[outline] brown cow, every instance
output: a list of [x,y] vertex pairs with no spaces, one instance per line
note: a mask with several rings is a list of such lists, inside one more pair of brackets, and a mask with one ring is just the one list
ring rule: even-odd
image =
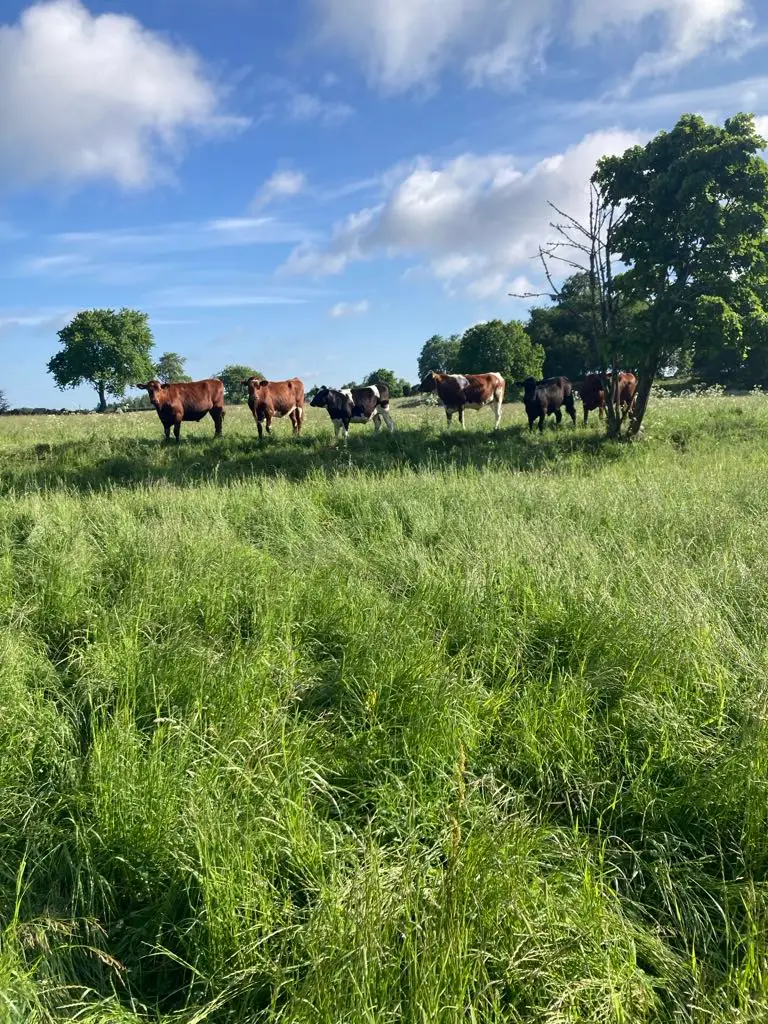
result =
[[209,412],[215,424],[215,437],[221,436],[224,413],[224,385],[219,379],[208,379],[202,381],[167,384],[154,380],[133,386],[147,391],[149,398],[156,410],[164,428],[166,442],[170,441],[170,430],[173,425],[175,439],[179,441],[181,422],[186,421],[199,421]]
[[[581,396],[584,412],[584,426],[588,424],[588,415],[591,410],[598,409],[600,420],[604,418],[605,396],[603,381],[599,374],[589,374],[585,377],[581,390]],[[618,397],[614,391],[614,402],[618,406],[623,418],[634,408],[637,383],[636,375],[627,371],[621,371],[618,375],[617,383]],[[611,378],[611,373],[607,373],[606,377]]]
[[300,434],[304,413],[304,386],[302,381],[297,378],[284,381],[269,381],[253,376],[241,382],[248,390],[248,403],[257,425],[259,440],[263,437],[263,423],[266,427],[267,434],[271,434],[272,418],[290,416],[294,435]]
[[464,428],[464,409],[467,407],[478,410],[488,404],[492,405],[495,417],[495,429],[500,425],[505,388],[505,380],[499,373],[493,372],[478,374],[450,374],[431,372],[422,380],[418,390],[423,393],[436,393],[446,410],[447,423],[451,425],[453,413],[457,411],[460,424]]

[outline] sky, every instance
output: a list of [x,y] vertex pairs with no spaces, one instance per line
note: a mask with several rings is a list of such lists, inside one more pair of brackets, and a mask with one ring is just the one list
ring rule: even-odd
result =
[[58,391],[45,366],[58,347],[57,333],[81,308],[130,306],[148,312],[158,353],[178,351],[195,379],[214,374],[229,362],[244,363],[277,380],[298,374],[307,384],[340,385],[383,366],[415,381],[417,353],[429,335],[459,333],[480,320],[524,318],[531,303],[508,295],[544,290],[535,253],[551,234],[549,201],[579,217],[585,209],[586,185],[600,155],[623,152],[692,111],[718,123],[741,109],[753,112],[768,135],[768,0],[385,0],[46,0],[37,4],[0,0],[0,387],[12,405],[87,406],[96,400],[91,388]]

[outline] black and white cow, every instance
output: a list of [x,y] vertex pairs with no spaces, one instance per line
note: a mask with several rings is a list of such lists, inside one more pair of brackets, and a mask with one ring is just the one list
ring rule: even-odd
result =
[[310,403],[312,407],[322,407],[326,408],[334,426],[336,438],[343,429],[345,444],[348,437],[350,423],[368,423],[373,420],[376,432],[380,429],[382,420],[385,422],[390,433],[394,430],[394,423],[390,411],[390,398],[388,388],[384,385],[372,385],[351,389],[330,389],[325,386],[321,387]]

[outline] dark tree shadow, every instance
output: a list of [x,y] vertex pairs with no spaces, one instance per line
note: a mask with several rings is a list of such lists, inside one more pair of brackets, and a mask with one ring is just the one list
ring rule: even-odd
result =
[[602,432],[568,427],[550,428],[541,436],[529,434],[524,425],[511,425],[496,432],[405,429],[390,435],[361,430],[351,434],[347,445],[334,445],[328,432],[298,438],[273,438],[261,443],[251,437],[233,436],[216,439],[190,437],[169,445],[150,438],[122,439],[106,438],[101,452],[93,439],[55,443],[44,461],[38,458],[33,447],[7,459],[0,477],[0,494],[27,488],[94,490],[139,486],[158,482],[186,485],[202,482],[228,483],[258,477],[283,477],[298,481],[314,475],[337,476],[358,472],[381,473],[395,469],[409,469],[417,472],[469,467],[504,469],[521,472],[535,472],[556,467],[568,468],[575,460],[593,462],[595,468],[622,455],[622,445],[607,441]]

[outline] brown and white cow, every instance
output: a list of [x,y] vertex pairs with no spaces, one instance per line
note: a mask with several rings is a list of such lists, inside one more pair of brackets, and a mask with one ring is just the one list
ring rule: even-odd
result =
[[478,374],[453,374],[430,372],[417,388],[422,393],[435,393],[445,408],[448,425],[451,424],[454,412],[458,413],[459,422],[464,429],[464,409],[469,408],[477,410],[488,404],[492,405],[495,418],[495,429],[500,426],[505,389],[505,380],[498,372]]
[[241,382],[248,390],[248,403],[257,426],[259,439],[263,438],[263,424],[266,428],[267,434],[271,434],[272,419],[290,416],[294,435],[300,434],[304,413],[304,384],[298,377],[283,381],[269,381],[253,376]]
[[219,379],[208,379],[202,381],[168,384],[164,384],[157,380],[152,380],[144,384],[137,384],[133,386],[147,391],[149,398],[156,410],[164,428],[166,442],[170,441],[170,431],[173,426],[175,439],[179,442],[181,422],[186,421],[199,421],[209,413],[214,421],[216,438],[221,436],[224,413],[224,385]]

